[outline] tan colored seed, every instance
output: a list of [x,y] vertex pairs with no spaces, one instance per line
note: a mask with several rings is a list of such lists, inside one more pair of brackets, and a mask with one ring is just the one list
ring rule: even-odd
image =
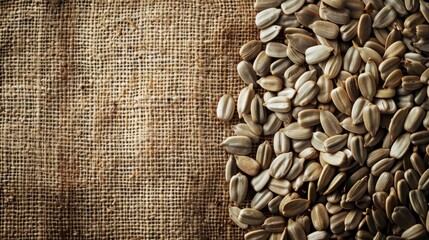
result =
[[243,123],[239,123],[241,124],[234,125],[233,124],[232,129],[237,136],[245,136],[249,137],[252,141],[254,143],[255,143],[259,142],[260,138],[259,135],[255,134],[250,128],[247,124]]
[[405,134],[400,135],[395,141],[392,146],[390,153],[390,156],[396,159],[401,159],[405,154],[409,147],[410,143],[410,135],[409,133],[405,133]]
[[372,24],[372,20],[369,14],[365,13],[360,16],[357,28],[357,36],[359,40],[360,44],[363,44],[369,39],[372,32],[372,27],[371,29]]
[[293,154],[294,153],[290,152],[289,153],[285,153],[281,154],[274,159],[270,167],[270,175],[276,179],[280,179],[284,177],[288,172],[292,165],[293,161]]
[[258,225],[262,224],[265,220],[266,218],[263,213],[258,210],[250,208],[245,208],[241,210],[238,217],[238,220],[243,223],[250,225]]
[[275,113],[271,113],[268,117],[264,125],[263,126],[263,131],[264,135],[270,135],[275,133],[281,127],[282,123],[282,121],[277,117]]
[[352,105],[352,104],[349,98],[345,89],[341,87],[336,87],[331,93],[332,101],[339,111],[349,116],[351,115]]
[[303,175],[303,181],[306,182],[311,182],[319,179],[321,173],[323,168],[322,167],[319,163],[315,162],[311,162],[306,168]]
[[258,210],[260,210],[266,206],[267,206],[268,202],[272,200],[273,196],[273,193],[267,189],[264,190],[256,193],[251,202],[251,208]]
[[376,105],[372,104],[368,104],[370,105],[365,106],[362,111],[363,119],[365,127],[368,131],[373,137],[375,136],[380,126],[380,113],[379,109]]
[[320,155],[320,159],[328,164],[333,165],[331,166],[344,167],[347,163],[347,157],[345,153],[341,151],[339,151],[337,152],[332,154],[332,153],[321,152]]
[[358,135],[351,138],[350,147],[351,152],[354,159],[362,166],[363,166],[367,158],[367,151],[365,147],[364,146],[364,141],[363,137]]
[[262,45],[261,41],[257,40],[252,40],[248,42],[241,47],[239,53],[242,59],[246,61],[250,61],[257,57],[258,55],[262,50]]
[[370,101],[372,101],[372,100],[376,93],[376,82],[374,76],[371,74],[366,72],[361,74],[360,74],[358,78],[358,85],[363,97],[364,97]]
[[318,20],[320,20],[319,11],[319,7],[313,4],[305,6],[299,11],[294,13],[299,23],[308,28],[312,23]]
[[260,38],[261,42],[266,43],[272,40],[277,37],[280,32],[282,28],[281,26],[276,25],[272,25],[266,28],[261,30],[260,33]]
[[269,8],[260,12],[256,15],[255,22],[257,28],[262,29],[266,28],[273,24],[279,17],[281,12],[281,10],[276,8]]
[[228,94],[224,94],[220,99],[217,108],[217,117],[221,120],[226,122],[231,120],[234,114],[235,104],[234,99]]
[[258,192],[260,191],[266,186],[270,179],[270,176],[269,169],[267,169],[262,171],[258,174],[258,175],[252,178],[251,183],[252,186],[256,192]]
[[287,227],[287,233],[288,237],[292,240],[299,240],[306,239],[306,235],[304,230],[301,224],[297,222],[293,222],[293,221],[289,223]]
[[343,134],[341,135],[337,135],[330,137],[324,141],[324,143],[325,151],[328,153],[334,153],[344,148],[347,143],[348,134]]
[[245,155],[250,154],[252,145],[252,142],[250,138],[246,136],[231,136],[224,140],[220,145],[221,146],[228,152],[232,154],[239,155]]
[[[427,237],[427,233],[425,227],[421,224],[415,224],[406,230],[402,233],[401,237],[405,239],[426,239]],[[420,2],[422,2],[421,0]]]
[[354,184],[351,188],[347,194],[347,202],[352,202],[356,201],[362,197],[367,191],[367,189],[368,177],[365,176]]
[[261,87],[268,91],[277,92],[283,89],[283,81],[281,78],[271,75],[269,76],[261,77],[257,82]]
[[374,18],[374,22],[373,22],[372,26],[376,28],[384,28],[386,27],[394,21],[397,15],[396,11],[389,5],[387,5],[381,9]]
[[328,228],[330,224],[329,223],[329,216],[325,206],[324,205],[319,203],[320,204],[316,204],[311,211],[311,218],[313,225],[316,230],[320,231],[324,230]]
[[307,81],[299,88],[293,102],[295,106],[305,106],[309,104],[317,95],[319,91],[318,87],[314,81]]
[[298,114],[298,123],[300,126],[308,128],[319,124],[320,122],[320,117],[319,110],[315,109],[307,109],[300,111]]
[[323,71],[326,76],[327,77],[331,79],[335,78],[340,73],[343,60],[341,54],[337,54],[330,57],[326,63],[325,68],[324,66]]
[[248,186],[248,180],[246,176],[240,173],[238,173],[231,178],[230,184],[229,186],[230,200],[234,202],[235,205],[239,206],[244,200],[247,194]]
[[313,133],[311,128],[305,128],[299,125],[298,122],[294,122],[294,123],[289,124],[283,131],[289,138],[297,140],[304,140],[309,139],[312,137]]
[[241,210],[240,208],[232,206],[234,207],[231,207],[230,205],[229,210],[229,215],[232,221],[238,226],[243,229],[247,229],[248,228],[248,224],[245,224],[239,221],[238,218],[239,214]]
[[259,163],[255,160],[254,159],[247,156],[235,156],[237,165],[238,168],[245,173],[251,176],[255,176],[259,173],[260,167]]
[[317,96],[317,100],[321,103],[329,103],[331,100],[331,95],[330,95],[333,89],[333,82],[330,78],[329,80],[325,75],[323,75],[319,77],[317,81],[317,85],[319,88],[319,92]]
[[320,111],[320,121],[323,129],[328,136],[334,136],[342,133],[342,128],[338,120],[331,112],[327,111]]
[[266,46],[265,52],[269,57],[278,58],[286,58],[287,56],[287,45],[281,43],[275,42],[269,42]]
[[334,48],[322,45],[315,45],[317,46],[313,46],[306,49],[305,53],[305,57],[307,64],[316,64],[322,62],[327,59],[328,59],[330,55]]
[[286,1],[281,4],[281,8],[284,14],[289,15],[294,13],[297,11],[304,5],[305,1],[306,0],[289,0],[291,1]]
[[292,34],[287,34],[286,37],[288,41],[289,45],[287,46],[290,46],[295,49],[299,52],[303,54],[304,54],[306,50],[310,47],[317,45],[317,41],[313,38],[307,35],[299,33],[296,33]]
[[284,179],[276,179],[274,178],[270,180],[268,187],[271,191],[279,195],[284,196],[290,193],[292,186],[290,182],[288,180]]
[[230,156],[227,162],[225,169],[225,178],[228,183],[229,183],[232,177],[233,176],[237,174],[238,172],[236,161],[236,160],[233,155],[230,155]]

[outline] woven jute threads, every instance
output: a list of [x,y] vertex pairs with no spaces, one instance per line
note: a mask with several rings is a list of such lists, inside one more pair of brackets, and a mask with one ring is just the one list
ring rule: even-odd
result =
[[341,238],[372,239],[428,239],[429,223],[427,198],[429,193],[429,98],[429,74],[427,57],[429,53],[429,3],[424,1],[382,0],[365,1],[357,0],[324,0],[320,1],[290,0],[256,0],[254,5],[257,12],[255,24],[260,31],[260,39],[247,42],[240,49],[241,62],[237,66],[238,75],[246,85],[237,96],[225,95],[220,98],[216,114],[220,120],[227,122],[234,117],[235,108],[242,123],[232,126],[235,136],[228,137],[221,145],[230,155],[226,165],[225,176],[229,186],[230,202],[229,212],[232,220],[238,227],[249,230],[244,239],[318,239]]

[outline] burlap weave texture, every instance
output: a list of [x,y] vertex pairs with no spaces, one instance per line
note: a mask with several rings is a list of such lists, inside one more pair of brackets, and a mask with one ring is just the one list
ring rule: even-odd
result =
[[243,233],[230,223],[227,212],[228,195],[223,173],[227,155],[217,146],[226,136],[231,135],[230,125],[219,123],[215,115],[216,104],[221,94],[230,93],[236,97],[243,84],[236,74],[236,65],[239,61],[238,48],[247,41],[258,38],[254,24],[253,0],[173,0],[120,1],[60,0],[56,1],[32,0],[0,0],[0,239],[241,239]]

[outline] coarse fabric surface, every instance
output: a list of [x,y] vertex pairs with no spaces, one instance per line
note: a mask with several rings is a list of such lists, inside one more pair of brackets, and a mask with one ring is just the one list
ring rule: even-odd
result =
[[[224,166],[229,156],[218,146],[223,139],[232,134],[229,124],[221,123],[216,117],[216,105],[223,93],[231,93],[236,100],[241,88],[246,85],[238,78],[236,65],[240,60],[238,52],[241,45],[250,40],[258,39],[258,32],[254,24],[253,0],[148,0],[144,1],[130,0],[0,0],[0,239],[242,239],[244,233],[228,219],[228,188],[224,178]],[[236,115],[232,123],[239,122]]]

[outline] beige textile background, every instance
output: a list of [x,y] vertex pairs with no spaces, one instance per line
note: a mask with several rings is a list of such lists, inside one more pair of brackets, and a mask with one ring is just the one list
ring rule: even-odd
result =
[[228,92],[236,97],[243,84],[236,74],[239,47],[248,40],[257,38],[252,0],[121,0],[98,1],[84,0],[0,0],[0,239],[241,239],[243,233],[229,222],[227,214],[228,198],[223,169],[228,156],[217,145],[230,133],[229,125],[219,123],[214,115],[217,101],[222,94]]

